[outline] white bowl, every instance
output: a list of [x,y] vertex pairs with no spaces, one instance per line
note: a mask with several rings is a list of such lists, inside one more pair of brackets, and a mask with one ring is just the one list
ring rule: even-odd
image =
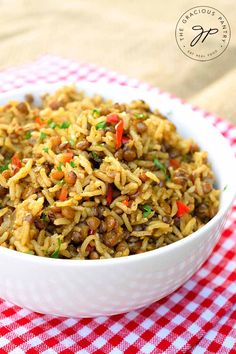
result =
[[[101,260],[68,260],[45,258],[25,254],[0,247],[0,297],[20,306],[40,313],[74,317],[92,317],[100,315],[111,315],[125,312],[145,306],[170,294],[190,278],[209,256],[218,240],[235,195],[236,187],[235,179],[236,173],[234,155],[227,142],[216,129],[212,126],[202,117],[200,112],[194,112],[190,106],[181,104],[178,99],[171,99],[165,94],[158,95],[154,90],[149,92],[111,84],[78,82],[77,89],[83,89],[89,96],[97,92],[106,98],[111,98],[118,102],[126,102],[136,98],[146,100],[154,108],[158,108],[164,113],[172,111],[171,120],[176,124],[179,131],[184,137],[191,137],[199,144],[201,148],[209,152],[209,159],[212,164],[217,180],[218,188],[227,187],[221,196],[220,209],[216,216],[202,228],[191,235],[177,242],[160,249],[141,254],[121,258]],[[32,93],[38,98],[42,93],[54,91],[56,87],[66,84],[30,86],[0,95],[0,105],[11,99],[23,99],[26,93]]]

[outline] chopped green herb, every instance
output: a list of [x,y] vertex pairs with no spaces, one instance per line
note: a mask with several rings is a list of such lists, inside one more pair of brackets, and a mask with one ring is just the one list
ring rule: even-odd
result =
[[74,161],[70,161],[70,163],[71,167],[75,168],[76,167],[76,163]]
[[58,237],[57,241],[58,243],[58,247],[57,248],[51,255],[52,258],[58,258],[61,245],[61,241]]
[[3,207],[2,203],[1,205],[0,203],[0,209],[4,208]]
[[74,139],[70,139],[69,142],[72,147],[76,146],[75,145],[75,140]]
[[25,139],[28,140],[32,137],[32,132],[30,131],[28,131],[25,136]]
[[44,132],[41,132],[40,135],[40,140],[44,140],[47,136]]
[[99,156],[96,152],[92,151],[91,153],[93,160],[100,163],[101,162],[101,158]]
[[135,118],[142,119],[146,119],[146,115],[143,113],[134,113]]
[[48,122],[48,124],[47,124],[50,128],[55,129],[57,126],[56,122],[54,122],[51,118]]
[[168,175],[167,174],[167,170],[164,164],[160,162],[156,157],[154,160],[154,165],[161,170],[164,174],[166,178],[166,180],[168,180],[169,182],[170,179]]
[[9,169],[9,163],[11,162],[9,162],[4,165],[0,166],[0,173],[2,173],[4,171]]
[[50,148],[46,147],[42,149],[44,150],[43,151],[47,153],[48,153],[49,149]]
[[61,181],[57,182],[57,185],[61,185],[60,186],[64,185],[65,181],[62,179]]
[[223,192],[227,189],[228,185],[225,185],[222,191]]
[[104,121],[105,122],[101,122],[96,125],[96,129],[98,130],[101,129],[105,129],[106,127],[106,122]]
[[47,217],[45,213],[42,213],[40,217],[41,220],[46,221]]
[[61,162],[59,162],[57,169],[58,171],[62,171],[62,166],[63,166],[65,165]]
[[93,117],[97,118],[100,117],[101,114],[100,109],[96,108],[92,110]]
[[66,121],[62,122],[62,124],[60,126],[61,129],[67,129],[69,127],[71,123],[69,121]]
[[146,204],[145,206],[144,204],[143,211],[144,209],[143,216],[145,218],[147,218],[152,212],[152,207],[151,209],[150,205]]

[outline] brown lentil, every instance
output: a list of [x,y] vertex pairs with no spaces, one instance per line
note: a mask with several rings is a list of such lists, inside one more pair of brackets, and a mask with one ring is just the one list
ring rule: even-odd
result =
[[143,133],[147,130],[147,126],[144,122],[140,121],[139,120],[136,124],[136,128],[137,132],[142,134]]
[[89,228],[87,224],[83,222],[81,223],[79,223],[80,231],[83,238],[84,240],[87,236],[89,231]]
[[48,218],[50,222],[54,224],[55,218],[56,220],[56,215],[53,213],[55,212],[49,211],[47,215],[48,215]]
[[99,227],[100,223],[100,221],[97,217],[91,216],[90,218],[89,216],[86,220],[86,221],[88,225],[91,230],[95,230]]
[[76,244],[80,244],[84,239],[84,237],[83,237],[81,232],[77,231],[73,231],[71,235],[71,240]]
[[106,225],[106,229],[107,231],[111,231],[113,229],[117,226],[117,222],[113,216],[112,215],[108,215],[105,220]]
[[49,107],[53,110],[57,110],[62,106],[62,102],[55,101],[51,101],[53,102],[49,103]]
[[89,255],[89,258],[92,260],[99,259],[99,255],[96,251],[92,251]]
[[109,247],[113,247],[117,245],[120,241],[120,235],[116,230],[112,230],[110,231],[105,233],[102,237],[104,244]]
[[123,151],[124,150],[120,149],[115,152],[115,156],[118,160],[122,160],[123,158]]
[[130,162],[136,159],[136,155],[137,156],[135,151],[133,149],[129,149],[127,148],[123,153],[123,159],[128,162]]
[[26,101],[30,104],[32,104],[34,100],[34,98],[32,94],[26,94],[25,97]]
[[117,245],[116,250],[118,252],[124,252],[128,247],[128,246],[127,242],[123,241],[122,241]]
[[35,217],[34,220],[34,224],[37,229],[41,230],[45,228],[45,222],[38,217]]
[[171,224],[173,220],[172,219],[169,215],[166,215],[162,217],[162,220],[164,223]]
[[180,226],[180,218],[179,217],[175,217],[174,220],[174,225],[179,228]]
[[53,212],[56,213],[60,213],[61,212],[61,208],[57,206],[53,206],[49,209]]
[[24,115],[27,115],[29,112],[28,108],[25,102],[20,102],[16,107],[18,111]]
[[206,194],[212,191],[213,187],[211,183],[205,182],[203,182],[202,185],[203,192]]
[[90,144],[87,140],[83,140],[81,141],[76,144],[76,148],[83,151],[87,149],[90,145]]
[[50,140],[52,147],[55,147],[60,145],[61,143],[61,137],[56,135],[52,137],[51,136]]
[[72,171],[71,171],[67,173],[65,173],[65,182],[68,184],[72,186],[76,183],[77,177],[76,173]]
[[63,142],[65,143],[61,143],[58,148],[59,148],[60,152],[61,151],[68,149],[70,146],[69,142]]
[[75,215],[75,211],[70,207],[63,207],[61,210],[62,215],[66,218],[69,219],[74,219]]
[[0,186],[0,198],[2,198],[7,194],[8,190],[9,189],[3,188],[5,187]]
[[200,219],[204,219],[206,216],[208,219],[209,215],[209,207],[205,204],[203,203],[199,205],[196,209],[196,214]]
[[188,181],[188,176],[185,170],[181,169],[176,169],[178,170],[175,170],[173,178],[173,182],[182,186],[185,187]]
[[100,234],[101,233],[103,233],[107,230],[106,226],[106,222],[105,221],[101,221],[99,229]]

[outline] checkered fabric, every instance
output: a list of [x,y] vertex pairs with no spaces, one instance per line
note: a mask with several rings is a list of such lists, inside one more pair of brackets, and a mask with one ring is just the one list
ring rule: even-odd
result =
[[[236,254],[235,250],[236,240],[236,202],[219,241],[210,257],[196,274],[179,289],[167,297],[145,308],[125,314],[109,317],[100,317],[93,319],[86,319],[60,318],[34,313],[0,300],[0,353],[25,353],[29,354],[40,353],[110,353],[114,354],[125,353],[195,353],[236,353]],[[48,55],[31,64],[20,68],[13,68],[0,72],[0,93],[31,83],[56,82],[60,80],[75,81],[83,79],[94,82],[99,80],[137,87],[141,87],[147,90],[153,90],[162,95],[160,91],[138,81],[92,65],[82,64]],[[206,118],[219,129],[222,134],[227,138],[236,153],[236,127],[208,113],[203,113]]]

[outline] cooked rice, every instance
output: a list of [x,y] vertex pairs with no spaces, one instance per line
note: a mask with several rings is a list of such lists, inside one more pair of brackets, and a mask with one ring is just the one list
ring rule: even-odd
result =
[[0,245],[18,251],[48,257],[72,259],[90,259],[107,258],[132,255],[156,249],[168,245],[189,235],[203,226],[217,213],[219,204],[219,190],[214,188],[214,176],[207,159],[207,152],[201,151],[192,139],[184,139],[177,133],[174,125],[156,110],[152,112],[147,103],[139,100],[126,104],[114,103],[99,96],[89,97],[71,87],[63,87],[53,94],[44,94],[40,108],[35,106],[32,96],[28,95],[25,102],[12,101],[0,108],[0,196],[1,200],[0,219]]

